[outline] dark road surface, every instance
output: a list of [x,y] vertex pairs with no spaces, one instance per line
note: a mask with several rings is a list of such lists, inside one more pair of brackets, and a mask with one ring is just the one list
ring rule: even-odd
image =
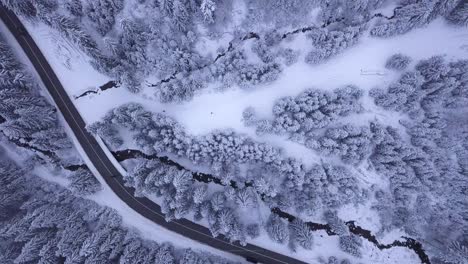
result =
[[61,113],[78,140],[81,146],[97,170],[116,195],[131,208],[146,218],[163,227],[186,237],[217,249],[243,257],[250,262],[267,263],[306,263],[253,245],[242,246],[237,243],[231,243],[223,237],[213,238],[210,232],[207,228],[184,219],[174,221],[170,222],[166,222],[159,206],[150,200],[145,198],[138,198],[133,195],[135,189],[124,186],[122,176],[109,159],[96,140],[85,128],[85,123],[42,53],[15,14],[0,5],[0,17],[12,33],[32,63]]

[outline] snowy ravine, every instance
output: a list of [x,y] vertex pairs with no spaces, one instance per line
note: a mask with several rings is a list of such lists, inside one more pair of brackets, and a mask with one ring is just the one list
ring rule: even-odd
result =
[[[375,235],[370,231],[360,226],[356,225],[354,221],[345,222],[348,227],[350,232],[364,238],[375,245],[379,250],[386,250],[395,247],[403,247],[412,250],[419,258],[421,262],[429,264],[430,262],[429,258],[423,248],[422,244],[415,240],[410,238],[403,237],[399,240],[396,240],[391,243],[385,244],[378,241]],[[118,162],[122,162],[126,160],[138,158],[151,159],[155,159],[165,164],[176,167],[179,169],[185,169],[183,166],[165,156],[159,156],[155,154],[150,155],[146,154],[141,151],[133,149],[127,149],[125,150],[113,151],[112,154]],[[194,180],[206,183],[212,182],[221,185],[225,186],[221,180],[209,174],[198,172],[193,172],[192,176]],[[305,223],[314,231],[324,230],[328,236],[332,236],[337,235],[328,224],[315,223],[309,221]],[[278,208],[271,208],[271,212],[280,216],[290,222],[294,221],[296,217]],[[240,184],[232,180],[229,185],[235,189]],[[253,184],[250,182],[239,183],[243,186],[249,186]],[[258,194],[263,198],[265,194]]]

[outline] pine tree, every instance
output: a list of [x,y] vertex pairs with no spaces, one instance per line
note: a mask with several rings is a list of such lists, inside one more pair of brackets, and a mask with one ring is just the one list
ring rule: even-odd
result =
[[297,243],[300,245],[304,248],[309,250],[312,249],[313,243],[313,233],[309,226],[305,223],[302,221],[298,219],[295,220],[289,224],[290,236],[290,241],[294,241],[292,242]]
[[347,236],[340,236],[339,241],[340,249],[344,251],[345,252],[357,257],[359,257],[363,254],[361,252],[362,242],[361,238],[355,235],[349,235]]
[[388,69],[396,70],[400,71],[406,69],[411,61],[411,58],[407,56],[400,53],[397,53],[388,58],[386,62],[385,67]]
[[467,26],[468,24],[468,2],[464,1],[459,1],[459,3],[452,11],[448,16],[446,19],[452,23],[463,26]]
[[201,5],[200,3],[200,8],[203,15],[204,21],[210,24],[214,22],[214,12],[216,9],[216,3],[211,0],[202,0]]
[[266,224],[265,228],[270,238],[274,241],[278,243],[283,244],[287,242],[289,238],[289,232],[286,224],[280,218],[280,217],[274,214],[271,214],[266,223]]

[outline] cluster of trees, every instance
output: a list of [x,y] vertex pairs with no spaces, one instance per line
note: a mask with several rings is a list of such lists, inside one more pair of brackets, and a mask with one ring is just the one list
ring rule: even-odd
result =
[[203,194],[196,190],[192,177],[192,173],[188,171],[164,164],[157,160],[138,160],[136,165],[128,174],[123,177],[127,185],[134,187],[136,196],[143,196],[146,194],[152,194],[163,198],[161,206],[162,211],[165,215],[167,221],[183,217],[190,212],[200,199]]
[[351,234],[347,236],[340,236],[339,239],[339,245],[341,250],[352,255],[356,257],[360,257],[362,254],[360,250],[362,246],[362,239],[355,235]]
[[356,177],[350,170],[343,166],[334,165],[326,163],[313,165],[310,169],[305,169],[304,179],[302,179],[303,183],[299,186],[291,181],[296,179],[285,179],[284,187],[274,196],[265,200],[271,207],[277,207],[285,211],[293,211],[303,215],[315,216],[324,209],[336,209],[346,204],[357,204],[366,200],[369,196],[369,192],[361,187]]
[[[56,29],[67,39],[72,41],[92,59],[93,66],[100,71],[117,79],[133,92],[138,92],[141,88],[141,81],[150,74],[154,74],[159,78],[164,79],[176,72],[181,75],[200,66],[204,61],[194,49],[194,43],[196,38],[193,21],[200,18],[202,12],[196,1],[176,0],[149,1],[138,4],[145,5],[147,11],[151,18],[146,21],[139,19],[124,17],[118,22],[117,19],[124,6],[123,0],[68,0],[59,4],[57,0],[47,0],[39,1],[25,0],[19,1],[1,0],[5,5],[19,14],[33,19],[37,19]],[[91,38],[94,31],[105,37],[104,41]],[[83,19],[88,21],[89,28],[81,28]],[[206,6],[205,0],[201,5]],[[67,10],[67,15],[62,11]],[[59,8],[61,4],[65,8]],[[181,34],[173,34],[174,31]],[[185,79],[180,76],[180,80]]]
[[187,157],[191,159],[194,162],[206,162],[211,163],[216,162],[223,163],[227,163],[234,159],[239,163],[257,162],[266,163],[278,163],[280,160],[279,150],[268,144],[256,142],[246,136],[237,134],[231,130],[225,130],[223,131],[215,131],[205,136],[195,138],[187,150]]
[[76,45],[87,54],[93,58],[94,57],[99,56],[99,52],[97,42],[81,27],[78,19],[73,17],[81,17],[83,14],[83,7],[81,1],[77,0],[70,0],[66,2],[66,10],[72,15],[70,16],[59,12],[59,2],[56,0],[41,0],[43,1],[25,0],[18,1],[10,0],[1,0],[3,5],[15,12],[17,14],[26,17],[30,20],[35,21],[40,21],[55,29],[67,39]]
[[330,29],[314,28],[311,32],[307,34],[307,38],[311,40],[312,45],[314,49],[306,55],[305,60],[308,63],[313,65],[321,63],[333,56],[358,43],[360,35],[364,32],[365,27],[361,25],[334,29]]
[[247,108],[243,115],[246,125],[256,126],[257,133],[269,133],[288,134],[291,136],[307,136],[313,130],[326,127],[339,118],[344,117],[353,113],[358,113],[362,111],[360,100],[363,94],[362,90],[353,86],[348,86],[337,89],[332,92],[314,89],[310,89],[303,92],[295,97],[285,97],[278,99],[273,108],[274,120],[259,120],[255,118],[255,114],[252,108]]
[[468,99],[468,95],[466,71],[468,68],[468,60],[462,60],[454,62],[446,63],[443,57],[439,56],[435,56],[421,61],[416,65],[415,70],[403,73],[398,81],[390,85],[387,89],[377,88],[370,91],[370,95],[375,98],[375,104],[389,110],[406,112],[413,117],[421,116],[423,111],[444,107],[453,109],[462,107],[467,104]]
[[389,229],[395,227],[404,228],[407,233],[426,241],[430,250],[443,259],[451,258],[456,259],[460,257],[459,252],[448,247],[452,242],[466,244],[467,223],[462,208],[467,206],[465,190],[468,185],[466,177],[466,163],[468,148],[466,143],[468,132],[466,113],[468,84],[466,74],[468,67],[468,61],[445,62],[442,57],[437,56],[418,62],[414,70],[403,73],[400,79],[386,90],[375,90],[371,92],[376,104],[390,110],[408,113],[408,119],[399,121],[406,129],[409,140],[405,140],[396,129],[375,123],[371,125],[374,141],[376,145],[370,159],[377,172],[388,177],[390,182],[390,194],[382,190],[375,193],[378,201],[376,207],[382,215],[384,226]]
[[30,0],[23,0],[19,1],[11,0],[1,0],[2,4],[6,7],[15,12],[16,14],[25,16],[26,17],[30,18],[35,16],[37,11],[35,7],[34,2]]
[[265,33],[262,38],[258,39],[251,45],[251,49],[259,58],[263,63],[270,63],[276,62],[277,58],[281,58],[284,64],[288,66],[293,64],[297,62],[300,51],[287,47],[280,45],[285,36],[280,34],[277,30],[270,30]]
[[[205,0],[201,1],[179,0],[135,1],[132,5],[139,6],[150,18],[146,20],[130,17],[122,17],[124,5],[123,0],[66,0],[63,5],[56,0],[44,0],[40,1],[24,0],[19,1],[1,0],[5,5],[17,13],[32,19],[39,19],[57,30],[64,36],[76,44],[91,57],[96,68],[118,80],[133,93],[141,90],[141,81],[153,74],[162,81],[155,85],[155,94],[163,102],[190,100],[196,91],[207,86],[207,82],[219,81],[225,86],[238,85],[242,87],[248,87],[276,80],[282,66],[274,60],[282,57],[285,64],[290,64],[297,60],[297,53],[290,49],[278,48],[277,52],[271,52],[273,46],[270,40],[277,44],[285,35],[279,34],[277,29],[304,26],[303,29],[309,31],[311,25],[302,25],[313,8],[320,7],[318,20],[322,22],[322,28],[314,27],[308,35],[315,49],[306,56],[307,63],[317,64],[355,44],[371,19],[373,11],[382,6],[384,1],[378,0],[350,2],[341,0],[327,1],[285,1],[281,0],[267,1],[247,1],[247,14],[240,29],[233,33],[235,37],[252,31],[252,27],[263,33],[253,48],[262,60],[259,64],[248,63],[245,52],[240,49],[231,51],[232,46],[213,62],[212,58],[200,55],[195,45],[199,37],[196,25],[200,23],[207,25],[210,34],[218,35],[232,19],[231,14],[233,2],[229,0],[219,1]],[[452,0],[433,0],[429,1],[403,1],[395,10],[395,15],[389,18],[380,15],[381,22],[371,30],[372,34],[379,36],[387,36],[408,31],[413,28],[424,24],[441,15],[458,24],[466,24],[467,5],[464,1]],[[95,32],[104,37],[104,41],[92,38]],[[82,20],[86,20],[89,28],[81,28]],[[273,29],[255,24],[275,25]]]
[[274,62],[261,64],[252,64],[248,62],[245,52],[241,51],[232,51],[234,52],[229,52],[208,68],[213,80],[221,82],[228,87],[235,85],[246,88],[263,83],[267,83],[276,80],[281,70],[280,64]]
[[356,1],[336,0],[327,1],[325,0],[320,1],[320,6],[319,19],[326,25],[335,22],[339,22],[345,25],[353,26],[360,25],[368,22],[372,18],[372,14],[375,9],[380,8],[385,1],[379,0]]
[[81,12],[80,11],[78,2],[76,0],[72,0],[67,3],[68,7],[72,7],[70,10],[75,14],[81,15],[85,14],[88,19],[92,22],[95,29],[103,36],[107,34],[111,30],[115,23],[115,19],[117,14],[123,9],[124,5],[124,0],[86,0]]
[[[66,166],[68,161],[61,157],[63,153],[65,158],[72,148],[72,144],[59,122],[55,107],[49,104],[40,94],[39,90],[40,88],[30,76],[21,63],[19,63],[9,47],[0,36],[0,59],[2,63],[0,67],[0,99],[2,102],[0,105],[0,131],[8,140],[19,146],[33,151],[42,159],[51,162],[55,166]],[[85,195],[92,193],[100,189],[99,183],[89,171],[88,169],[80,169],[69,174],[71,180],[70,187],[74,192]]]
[[458,5],[454,8],[446,18],[447,20],[456,25],[464,26],[468,26],[468,3],[465,1],[459,1]]
[[319,263],[328,264],[351,264],[352,262],[348,259],[340,259],[334,256],[331,256],[327,259],[320,258],[319,261]]
[[377,23],[370,31],[371,35],[381,37],[389,37],[398,34],[403,34],[413,29],[424,25],[430,22],[440,16],[447,18],[447,20],[460,25],[466,24],[467,14],[467,6],[466,1],[454,0],[431,0],[427,1],[401,1],[404,3],[394,10],[394,14],[391,19],[383,17]]
[[388,59],[386,62],[385,66],[387,69],[398,70],[396,71],[404,70],[407,68],[411,61],[411,58],[403,54],[399,53],[397,53],[388,58]]
[[356,164],[368,157],[372,144],[372,138],[370,130],[367,126],[359,127],[348,124],[333,128],[327,128],[323,135],[317,139],[308,139],[306,142],[306,146],[326,155],[335,155],[340,157],[346,163]]
[[[443,17],[454,24],[463,26],[468,24],[468,2],[461,0],[440,0],[418,1],[400,1],[392,16],[388,17],[378,13],[374,14],[376,9],[380,8],[386,2],[381,0],[357,1],[334,0],[332,1],[319,1],[320,10],[318,19],[322,22],[322,28],[314,28],[308,36],[312,41],[314,49],[305,58],[306,62],[312,64],[318,64],[326,60],[332,56],[357,43],[362,32],[371,26],[370,32],[372,36],[383,37],[388,37],[405,33],[415,28],[423,26],[438,17]],[[379,19],[375,25],[369,23],[374,18]]]
[[[56,150],[70,147],[70,143],[58,125],[58,121],[54,108],[38,95],[37,86],[33,81],[22,65],[18,62],[7,44],[0,38],[0,59],[2,63],[0,66],[0,96],[2,103],[0,106],[0,111],[3,121],[0,125],[2,133],[11,139],[24,140],[32,143],[36,147],[50,147],[50,149],[45,148],[44,150]],[[50,137],[60,139],[56,141],[48,140]]]
[[169,152],[177,155],[184,156],[190,142],[190,138],[185,133],[184,129],[173,119],[165,115],[158,113],[154,114],[144,109],[141,105],[134,103],[123,105],[114,109],[105,116],[102,121],[94,123],[89,126],[90,131],[98,135],[107,141],[114,142],[122,142],[118,130],[121,126],[134,132],[133,138],[138,146],[146,153],[150,154],[164,152]]
[[308,17],[313,8],[317,6],[315,1],[310,1],[292,0],[288,1],[278,0],[250,0],[245,2],[249,11],[243,23],[246,28],[262,29],[263,25],[268,24],[272,24],[274,28],[287,28],[296,27],[304,25],[304,22]]
[[[121,126],[134,131],[137,145],[151,153],[170,152],[195,163],[208,164],[214,173],[226,183],[238,179],[240,165],[248,163],[247,180],[251,180],[251,187],[235,189],[227,187],[225,191],[206,195],[206,187],[194,183],[188,174],[176,171],[157,175],[170,177],[155,184],[145,178],[149,175],[154,175],[158,170],[153,168],[143,173],[141,184],[153,184],[154,189],[147,189],[151,193],[167,189],[172,191],[164,191],[167,213],[180,218],[193,210],[197,219],[207,218],[214,235],[225,234],[232,239],[244,241],[246,236],[258,236],[258,226],[242,223],[235,211],[241,206],[255,206],[260,197],[268,206],[299,214],[314,215],[322,209],[337,209],[346,204],[361,203],[369,198],[369,190],[362,189],[356,177],[348,168],[324,163],[306,169],[300,161],[285,158],[278,150],[230,131],[216,131],[208,135],[195,137],[186,134],[183,128],[167,116],[147,112],[140,106],[132,104],[115,109],[99,126],[117,130]],[[464,115],[448,117],[443,111],[436,111],[443,106],[449,112],[455,106],[447,103],[453,96],[453,90],[438,99],[438,105],[423,103],[426,98],[408,94],[408,104],[400,104],[388,109],[414,113],[410,115],[414,122],[403,123],[411,140],[405,140],[396,129],[372,122],[369,127],[356,127],[348,125],[324,129],[322,137],[316,138],[314,147],[342,157],[344,161],[356,164],[369,156],[369,161],[378,174],[386,176],[390,183],[390,190],[377,190],[375,207],[382,215],[382,223],[385,228],[403,227],[408,234],[432,242],[431,237],[424,230],[429,227],[444,231],[443,239],[462,240],[458,231],[466,229],[460,207],[463,203],[463,189],[467,182],[460,176],[466,169],[466,144],[459,144],[466,141],[466,129],[448,129],[448,124],[463,124]],[[315,112],[327,113],[334,118],[361,110],[359,99],[362,92],[349,87],[337,93],[329,94],[309,91],[296,98],[283,99],[274,106],[276,115],[295,113],[292,117],[301,117],[300,112],[307,111],[311,116]],[[440,87],[438,83],[450,79],[458,91],[462,91],[466,83],[462,70],[466,63],[439,64],[437,58],[417,63],[416,70],[404,73],[397,83],[411,87],[413,91],[424,90],[424,87]],[[298,245],[308,249],[312,243],[308,235],[309,229],[298,231],[294,229],[302,225],[291,226],[273,215],[264,228],[274,241],[290,245],[293,250]],[[351,254],[359,255],[359,240],[348,236],[346,225],[333,213],[325,214],[325,219],[342,238],[342,249]],[[247,113],[244,117],[247,123],[256,125],[260,122]],[[375,104],[383,106],[389,105],[385,97],[378,97]],[[179,181],[179,177],[184,178],[181,190],[177,190],[174,180]],[[425,195],[427,191],[442,199],[436,201]],[[446,152],[448,146],[452,147],[456,157]],[[454,224],[453,219],[457,219],[457,229],[450,229]],[[332,120],[315,128],[325,128]],[[308,136],[312,136],[312,130],[305,130]],[[442,65],[449,65],[454,67],[446,69]],[[107,134],[117,135],[114,131]],[[305,122],[299,122],[300,128]]]
[[[371,129],[374,135],[374,141],[376,145],[370,159],[375,169],[381,174],[389,178],[391,184],[396,191],[402,188],[411,188],[416,190],[421,188],[423,182],[426,182],[435,176],[436,170],[427,155],[421,150],[406,143],[396,129],[391,127],[385,127],[378,123],[371,123]],[[399,199],[403,203],[409,203],[409,200]]]
[[[435,125],[433,128],[418,124],[419,120],[414,120],[416,129],[408,129],[412,142],[407,142],[399,135],[397,130],[379,125],[374,125],[377,144],[370,160],[378,173],[389,178],[390,190],[377,190],[375,194],[377,201],[375,207],[381,215],[383,229],[388,230],[395,228],[402,228],[410,235],[427,242],[426,246],[431,251],[433,256],[458,257],[447,245],[454,241],[461,243],[467,243],[466,237],[462,236],[467,232],[467,222],[462,208],[467,206],[465,191],[468,184],[464,171],[457,160],[466,160],[467,148],[460,143],[466,141],[467,127],[455,128],[463,137],[447,137],[445,141],[451,143],[446,145],[437,147],[436,143],[430,139],[424,131],[438,130]],[[453,155],[450,147],[455,144],[461,144],[455,150]]]
[[[149,153],[171,152],[197,163],[210,164],[214,173],[226,184],[231,180],[238,180],[239,164],[250,164],[247,173],[252,187],[231,188],[226,186],[225,191],[208,194],[206,186],[195,182],[188,171],[169,167],[156,161],[143,161],[135,167],[135,174],[129,174],[127,181],[146,194],[157,194],[163,197],[163,207],[169,219],[183,217],[192,212],[197,220],[207,218],[213,235],[224,234],[231,239],[243,242],[247,236],[256,237],[259,233],[259,225],[243,223],[236,210],[240,207],[255,207],[261,198],[269,207],[278,207],[282,210],[307,215],[315,215],[324,209],[337,209],[345,204],[362,203],[369,198],[369,190],[362,189],[355,175],[345,167],[328,164],[317,164],[307,170],[300,161],[285,158],[276,150],[270,154],[256,143],[231,131],[219,131],[205,136],[191,137],[173,120],[162,115],[149,113],[136,105],[127,105],[112,111],[100,125],[113,127],[125,126],[135,132],[137,142],[144,142],[141,147],[150,146]],[[361,147],[371,153],[369,160],[376,171],[390,180],[390,192],[381,189],[376,192],[377,202],[375,207],[382,215],[382,223],[385,228],[403,227],[409,235],[422,238],[424,227],[419,222],[431,223],[431,227],[436,227],[445,232],[445,237],[457,239],[458,230],[465,228],[460,211],[465,183],[460,176],[459,165],[453,166],[451,155],[429,151],[432,145],[441,146],[451,141],[442,135],[448,131],[439,112],[427,112],[424,121],[412,125],[403,123],[408,129],[412,144],[404,140],[396,129],[373,122],[369,128],[345,126],[327,129],[322,140],[326,146],[336,147],[337,151],[350,152],[357,162],[366,157]],[[299,222],[290,225],[273,215],[264,228],[274,241],[289,245],[292,250],[299,246],[310,249],[312,242],[311,230]],[[344,251],[359,256],[359,239],[350,237],[347,228],[334,212],[325,213],[324,220],[330,224],[334,232],[344,237],[340,244]],[[436,203],[424,194],[427,190],[443,198]],[[446,230],[454,223],[443,214],[459,220],[456,230]],[[461,164],[467,152],[456,148]],[[460,131],[455,138],[466,140],[466,132]],[[275,178],[280,179],[281,189],[275,187]],[[450,196],[443,193],[450,189]],[[349,149],[340,145],[350,145]],[[157,151],[152,145],[158,146]],[[436,214],[439,218],[433,219]]]
[[73,196],[71,192],[49,182],[45,182],[38,177],[32,176],[1,156],[0,165],[0,180],[2,187],[0,191],[0,196],[2,203],[0,210],[0,262],[5,263],[164,263],[231,263],[227,260],[204,252],[196,252],[190,249],[179,249],[165,243],[159,244],[153,241],[146,241],[140,238],[136,232],[123,228],[121,218],[115,211],[106,207],[102,207],[91,201]]
[[112,142],[120,142],[121,140],[117,131],[119,127],[124,127],[129,129],[134,133],[133,137],[137,145],[142,148],[145,152],[150,154],[167,152],[190,159],[194,163],[204,162],[217,167],[219,163],[225,163],[231,161],[234,156],[239,163],[254,162],[275,163],[279,163],[280,159],[279,150],[274,148],[268,144],[255,142],[245,136],[236,134],[235,132],[229,130],[221,131],[216,131],[204,136],[194,137],[186,134],[183,127],[170,117],[159,113],[154,114],[146,110],[140,105],[132,103],[114,109],[105,116],[102,121],[93,124],[89,126],[90,131]]
[[68,176],[70,183],[67,187],[73,194],[78,195],[89,195],[101,190],[102,188],[99,182],[90,171],[89,169],[85,168],[80,168],[75,171],[71,172]]
[[[135,188],[136,190],[135,194],[140,196],[149,195],[155,195],[162,198],[161,208],[167,220],[179,219],[193,213],[196,220],[207,219],[213,236],[217,236],[223,234],[232,241],[238,241],[245,243],[247,231],[247,227],[243,225],[233,207],[236,205],[246,207],[256,206],[256,198],[255,193],[248,188],[244,189],[226,189],[226,190],[208,194],[207,191],[207,186],[200,183],[196,183],[192,176],[192,172],[169,165],[163,163],[157,160],[147,160],[141,159],[136,161],[136,165],[125,177],[126,184]],[[260,231],[256,231],[249,227],[249,234],[253,234]]]
[[[222,84],[224,89],[230,87],[237,85],[242,88],[250,88],[256,85],[268,83],[277,79],[282,67],[278,62],[259,63],[257,64],[249,63],[243,50],[229,51],[224,52],[226,53],[214,62],[208,62],[203,65],[197,64],[195,68],[190,68],[185,70],[176,68],[175,73],[167,82],[163,82],[156,86],[155,95],[163,102],[177,102],[190,100],[194,95],[196,91],[206,87],[209,82],[217,82]],[[288,56],[288,53],[283,56]],[[197,60],[202,62],[202,59]]]
[[[197,220],[207,218],[213,235],[223,234],[233,240],[245,241],[246,236],[256,237],[258,228],[242,222],[238,216],[237,210],[243,208],[256,208],[261,198],[269,207],[278,207],[283,210],[312,215],[317,214],[321,208],[337,208],[344,204],[362,202],[367,196],[366,191],[360,188],[354,174],[344,167],[327,164],[316,165],[308,170],[302,162],[291,158],[285,158],[279,150],[267,144],[256,142],[246,136],[237,134],[232,131],[215,131],[207,135],[194,137],[186,134],[183,129],[172,119],[161,114],[155,114],[145,111],[140,105],[130,104],[114,109],[100,122],[91,125],[93,132],[100,134],[105,140],[119,134],[106,132],[124,127],[131,129],[135,141],[140,148],[150,154],[170,153],[199,164],[208,165],[214,176],[220,179],[226,186],[224,191],[206,194],[206,185],[195,181],[191,172],[173,165],[164,164],[157,160],[139,160],[125,179],[128,185],[135,187],[138,195],[156,195],[163,198],[161,205],[168,220],[186,216],[192,212]],[[290,248],[295,249],[298,245],[310,250],[312,243],[311,231],[303,223],[295,222],[286,227],[286,234],[271,234],[279,243],[289,241]],[[266,224],[267,233],[270,224],[279,225],[284,220],[276,219]],[[240,166],[247,166],[246,178],[241,177]],[[238,182],[235,187],[230,186],[231,181]],[[250,181],[249,185],[243,186],[243,181]],[[271,227],[275,232],[281,229]]]

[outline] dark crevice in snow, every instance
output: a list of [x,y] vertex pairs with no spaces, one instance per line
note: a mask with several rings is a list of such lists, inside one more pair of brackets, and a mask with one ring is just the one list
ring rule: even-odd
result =
[[348,227],[350,232],[357,235],[362,237],[371,242],[375,245],[381,250],[390,248],[395,247],[406,247],[412,250],[417,254],[420,259],[422,263],[430,264],[430,260],[428,256],[425,252],[423,248],[421,243],[411,238],[402,237],[406,241],[395,241],[390,244],[383,244],[379,243],[374,235],[368,230],[364,229],[360,226],[356,225],[354,221],[345,222]]
[[233,44],[234,43],[230,42],[228,47],[227,50],[217,55],[214,61],[213,62],[213,63],[217,62],[220,58],[226,55],[227,53],[232,51],[233,49]]
[[[213,63],[217,62],[220,58],[224,56],[228,53],[232,51],[233,51],[234,48],[233,41],[231,41],[228,46],[227,50],[217,55]],[[251,39],[260,39],[260,37],[257,33],[253,32],[250,32],[239,40],[244,41]],[[207,65],[204,67],[208,66],[210,65]]]
[[[310,31],[314,29],[322,28],[326,28],[332,24],[340,22],[344,20],[346,18],[340,18],[333,21],[329,20],[321,25],[322,26],[310,26],[301,28],[288,32],[287,32],[282,35],[282,39],[284,39],[290,35],[296,34],[299,33],[304,33]],[[389,17],[382,14],[383,13],[378,13],[371,16],[366,23],[377,17],[384,18],[388,20],[389,20],[393,19],[396,15],[396,11],[402,8],[400,5],[399,7],[397,7],[393,10],[393,14]]]
[[[139,150],[131,149],[125,149],[127,150],[113,151],[111,152],[118,162],[121,162],[125,160],[138,158],[142,158],[152,160],[158,160],[162,163],[167,165],[176,167],[178,169],[189,171],[191,171],[180,164],[172,160],[165,156],[159,156],[155,154],[149,155]],[[192,178],[198,182],[209,183],[213,183],[225,186],[228,184],[223,183],[221,179],[209,174],[198,172],[192,172]],[[237,182],[231,180],[228,185],[234,188],[238,188]]]
[[[321,28],[325,28],[333,24],[338,23],[344,20],[346,18],[342,17],[335,20],[329,20],[325,22],[319,26],[314,25],[293,30],[294,31],[287,32],[283,34],[281,39],[284,39],[289,36],[295,34],[300,33],[304,33],[316,29]],[[240,39],[234,39],[234,40],[230,41],[226,50],[218,54],[212,62],[201,66],[194,70],[200,70],[209,66],[215,63],[222,57],[223,57],[230,52],[234,51],[234,43]],[[367,23],[373,19],[378,17],[383,18],[389,20],[393,19],[396,15],[397,10],[401,9],[403,7],[399,6],[393,9],[393,14],[389,17],[381,13],[378,13],[371,16],[365,23]],[[176,72],[168,77],[154,84],[150,83],[146,84],[151,87],[156,87],[163,83],[166,83],[175,78],[179,72]],[[259,34],[255,32],[250,32],[243,37],[239,41],[245,41],[251,39],[257,39],[257,40],[261,38]]]
[[34,152],[38,152],[47,157],[54,163],[58,161],[59,159],[55,153],[51,151],[38,148],[29,144],[28,141],[33,140],[29,138],[24,138],[20,139],[16,138],[12,138],[7,136],[1,131],[4,135],[10,141],[19,147],[31,150]]
[[[324,230],[329,236],[336,235],[337,235],[328,224],[324,224],[309,222],[305,222],[310,229],[314,231]],[[296,218],[296,216],[290,214],[281,210],[280,208],[275,207],[270,209],[270,211],[275,214],[284,219],[288,220],[288,222],[293,222]]]
[[72,164],[74,165],[69,165],[62,167],[65,169],[71,171],[76,171],[80,169],[83,169],[88,170],[88,168],[86,164]]
[[371,19],[377,17],[384,18],[388,20],[390,20],[394,18],[395,18],[396,14],[397,11],[403,7],[401,6],[399,6],[393,9],[393,14],[390,16],[389,17],[384,15],[381,13],[374,14]]
[[95,90],[89,90],[85,92],[78,96],[74,96],[74,99],[78,99],[82,97],[86,96],[90,94],[96,94],[100,92],[100,91],[104,91],[113,88],[118,88],[120,85],[121,84],[116,81],[110,81],[106,83],[105,83]]
[[282,35],[282,39],[284,39],[290,35],[296,34],[299,33],[304,33],[310,31],[314,29],[323,28],[325,28],[331,25],[331,24],[340,22],[345,19],[343,18],[341,18],[334,21],[328,21],[323,24],[320,26],[310,26],[302,28],[297,29],[289,32],[287,32]]
[[[349,221],[345,223],[348,228],[349,232],[353,234],[361,237],[367,240],[372,243],[381,250],[390,248],[395,247],[405,247],[415,252],[418,256],[422,263],[426,264],[430,264],[430,260],[428,256],[425,252],[423,248],[421,243],[411,238],[401,237],[406,241],[400,241],[396,240],[390,244],[383,244],[379,243],[376,237],[370,231],[363,228],[355,224],[355,221]],[[330,236],[338,235],[333,229],[330,225],[311,222],[304,222],[310,229],[314,231],[323,230]],[[296,218],[295,216],[283,211],[276,207],[271,209],[271,212],[290,222],[294,221]]]
[[1,114],[0,117],[0,124],[4,123],[6,120]]
[[149,83],[148,82],[148,86],[152,87],[156,87],[163,83],[167,83],[173,79],[175,79],[177,74],[179,73],[175,72],[168,77],[159,81],[159,82],[153,84]]
[[[234,50],[234,45],[233,43],[239,39],[236,39],[229,42],[228,47],[226,50],[218,54],[212,62],[202,65],[194,70],[195,71],[203,69],[215,63],[222,57],[223,57],[230,52]],[[174,73],[168,77],[158,82],[153,84],[150,83],[146,84],[150,87],[156,87],[163,83],[166,83],[173,79],[175,79],[178,73],[180,72],[176,72]],[[244,36],[244,37],[240,38],[240,41],[245,41],[251,39],[260,39],[260,37],[257,33],[253,32],[249,32],[249,33]]]

